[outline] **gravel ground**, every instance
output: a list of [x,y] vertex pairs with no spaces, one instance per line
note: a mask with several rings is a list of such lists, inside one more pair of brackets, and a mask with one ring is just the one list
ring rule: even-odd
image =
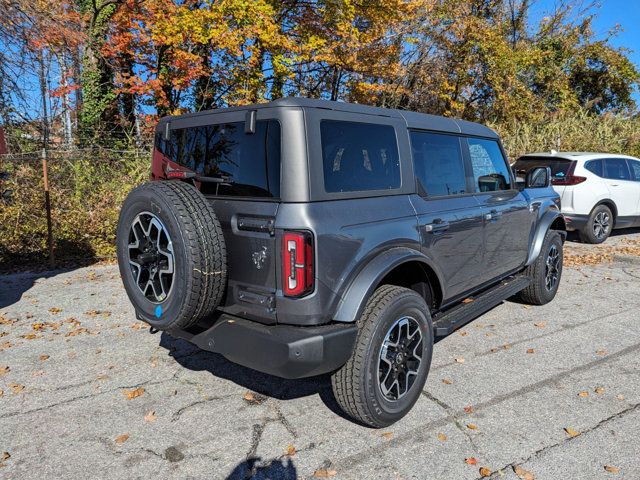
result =
[[[432,369],[421,398],[407,418],[383,431],[360,427],[339,414],[326,376],[290,382],[251,371],[164,334],[150,335],[142,323],[136,321],[114,265],[40,274],[12,274],[0,278],[0,478],[250,478],[292,479],[326,475],[339,479],[386,478],[476,479],[490,469],[492,477],[537,479],[640,478],[640,257],[615,256],[613,263],[566,268],[557,299],[544,308],[506,302],[435,345]],[[637,231],[610,239],[609,247],[640,241]],[[566,248],[574,256],[593,254],[599,248],[569,243]]]

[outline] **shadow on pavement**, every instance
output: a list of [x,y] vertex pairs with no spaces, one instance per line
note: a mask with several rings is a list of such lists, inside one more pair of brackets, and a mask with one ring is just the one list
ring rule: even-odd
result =
[[30,290],[38,279],[49,278],[64,272],[60,271],[48,271],[50,272],[32,273],[15,273],[0,276],[0,308],[8,307],[16,303],[21,299],[23,294]]
[[343,418],[353,421],[342,412],[333,395],[331,387],[329,374],[293,380],[278,377],[256,371],[231,362],[226,359],[221,355],[215,353],[204,351],[184,340],[171,337],[168,333],[162,332],[160,340],[160,346],[166,349],[170,355],[183,367],[195,371],[207,371],[217,377],[229,380],[259,394],[280,400],[289,400],[318,394],[323,403],[332,411]]
[[275,459],[265,464],[260,457],[252,457],[236,466],[232,472],[226,478],[226,480],[244,480],[248,479],[257,480],[294,480],[298,478],[296,469],[291,459],[289,458],[281,460]]

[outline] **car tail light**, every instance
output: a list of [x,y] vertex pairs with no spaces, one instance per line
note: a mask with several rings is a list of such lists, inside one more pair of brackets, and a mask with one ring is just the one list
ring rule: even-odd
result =
[[283,238],[283,253],[282,257],[283,269],[283,291],[285,296],[299,297],[310,293],[314,287],[314,259],[313,238],[310,232],[295,232],[289,231],[284,233]]
[[576,185],[582,183],[588,178],[580,176],[569,175],[563,178],[556,178],[552,179],[552,184],[559,186],[569,186]]

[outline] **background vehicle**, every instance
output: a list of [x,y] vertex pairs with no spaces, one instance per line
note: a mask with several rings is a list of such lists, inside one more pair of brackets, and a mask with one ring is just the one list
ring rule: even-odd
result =
[[622,155],[595,153],[567,153],[553,152],[531,154],[520,157],[514,165],[515,173],[523,177],[532,168],[544,166],[551,168],[553,186],[561,197],[562,212],[565,216],[568,230],[577,230],[582,241],[595,244],[605,242],[613,229],[636,227],[640,227],[640,159]]
[[117,249],[122,280],[140,319],[245,366],[282,377],[296,378],[331,372],[333,390],[339,404],[351,417],[376,428],[388,425],[405,415],[418,398],[428,374],[434,338],[447,334],[515,294],[532,304],[544,304],[554,298],[561,277],[564,222],[547,168],[534,169],[527,177],[525,188],[519,190],[495,132],[478,124],[421,114],[309,99],[283,99],[270,103],[161,119],[158,127],[150,182],[134,190],[125,202],[119,220]]

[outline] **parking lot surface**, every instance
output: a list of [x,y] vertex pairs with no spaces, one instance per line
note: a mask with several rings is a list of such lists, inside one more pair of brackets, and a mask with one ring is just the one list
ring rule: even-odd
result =
[[436,344],[432,368],[421,399],[406,418],[387,429],[376,430],[356,425],[341,415],[333,399],[327,375],[294,382],[256,373],[162,333],[151,335],[145,325],[137,321],[121,285],[116,265],[37,274],[25,273],[0,276],[0,478],[252,478],[293,479],[298,478],[473,479],[488,475],[497,478],[574,479],[597,478],[640,478],[640,259],[629,252],[640,244],[640,232],[613,237],[606,247],[606,259],[601,258],[604,247],[568,243],[565,249],[572,266],[566,268],[557,299],[549,305],[537,308],[508,301]]

